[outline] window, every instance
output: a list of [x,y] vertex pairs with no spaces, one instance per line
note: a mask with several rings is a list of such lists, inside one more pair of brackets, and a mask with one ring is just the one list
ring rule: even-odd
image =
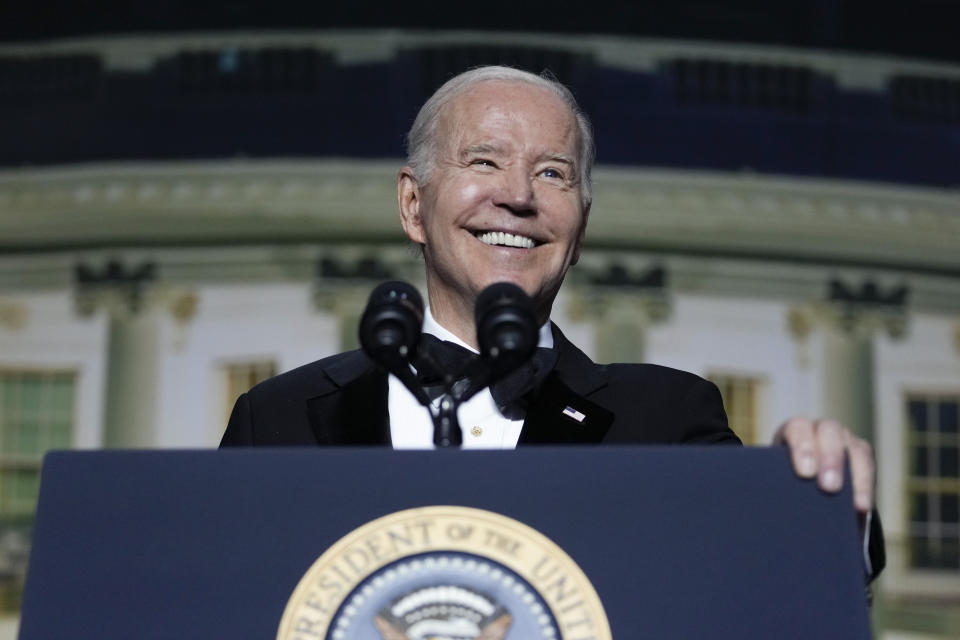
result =
[[923,569],[939,569],[955,571],[960,568],[960,463],[957,458],[960,451],[960,435],[958,431],[958,410],[960,395],[910,395],[906,400],[908,452],[907,496],[909,508],[909,525],[908,529],[910,566]]
[[29,550],[30,531],[38,494],[42,456],[47,450],[69,448],[72,443],[74,404],[75,374],[68,372],[18,371],[0,371],[0,616],[19,609]]
[[75,374],[67,372],[44,372],[40,371],[6,372],[0,371],[0,516],[17,516],[33,514],[38,491],[42,456],[47,450],[69,448],[71,444],[74,407]]
[[271,360],[257,361],[226,364],[223,368],[226,381],[225,387],[226,391],[226,415],[222,424],[226,424],[227,420],[238,397],[260,382],[276,375],[276,364]]
[[707,377],[719,387],[730,426],[739,437],[745,445],[757,444],[758,433],[759,399],[760,380],[752,377],[725,375],[713,375]]

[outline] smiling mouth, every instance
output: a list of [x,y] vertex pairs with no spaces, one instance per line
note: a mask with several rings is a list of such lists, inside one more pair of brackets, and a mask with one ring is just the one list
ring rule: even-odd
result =
[[505,232],[489,231],[491,232],[477,232],[475,235],[480,241],[492,246],[501,246],[526,249],[534,248],[538,243],[531,238],[525,236],[513,234]]

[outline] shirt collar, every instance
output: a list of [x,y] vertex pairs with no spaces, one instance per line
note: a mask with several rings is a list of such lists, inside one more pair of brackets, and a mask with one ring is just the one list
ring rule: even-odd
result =
[[[451,342],[468,349],[475,353],[479,352],[454,334],[439,324],[433,316],[429,304],[425,310],[423,326],[422,329],[423,333],[429,333],[442,340]],[[539,328],[539,333],[538,348],[553,349],[554,342],[549,320]]]

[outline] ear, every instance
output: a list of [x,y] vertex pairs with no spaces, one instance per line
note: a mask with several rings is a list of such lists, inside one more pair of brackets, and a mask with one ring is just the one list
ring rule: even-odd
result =
[[588,203],[584,208],[582,221],[579,230],[578,235],[574,249],[573,257],[571,262],[571,266],[576,265],[579,260],[583,242],[584,242],[587,223],[592,203]]
[[420,186],[410,167],[406,166],[400,170],[397,180],[397,195],[401,224],[408,238],[413,242],[419,244],[425,244],[425,235],[420,210],[422,199]]

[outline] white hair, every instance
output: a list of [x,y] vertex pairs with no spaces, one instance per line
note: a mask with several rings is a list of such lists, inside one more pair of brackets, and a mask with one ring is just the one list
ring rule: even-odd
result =
[[546,89],[561,99],[575,117],[579,135],[579,156],[577,160],[577,168],[583,205],[588,207],[592,200],[592,183],[591,175],[595,154],[592,127],[589,119],[579,106],[570,90],[546,71],[541,75],[505,66],[481,66],[462,73],[445,82],[422,106],[407,136],[407,163],[420,185],[428,183],[435,167],[437,151],[436,139],[439,117],[442,110],[454,97],[482,83],[493,82],[524,83]]

